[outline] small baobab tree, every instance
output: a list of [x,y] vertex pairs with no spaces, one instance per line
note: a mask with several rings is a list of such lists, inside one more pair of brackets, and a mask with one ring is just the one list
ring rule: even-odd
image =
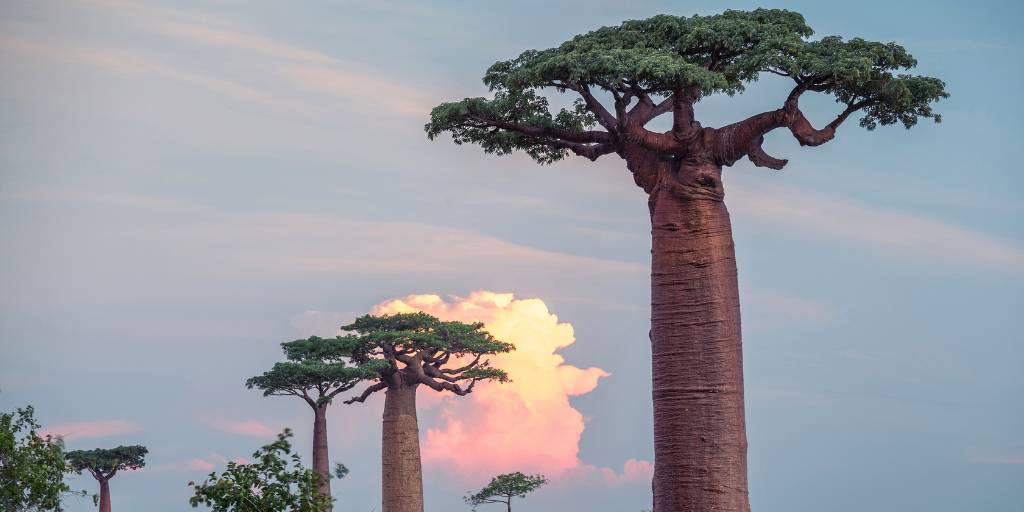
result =
[[99,504],[99,512],[111,512],[111,503],[109,482],[119,471],[139,469],[145,466],[145,457],[149,451],[146,447],[138,445],[130,445],[107,449],[78,450],[68,452],[65,457],[73,469],[79,473],[86,470],[100,483]]
[[250,378],[246,381],[246,387],[260,389],[265,396],[294,396],[303,399],[311,408],[314,414],[312,466],[320,475],[319,490],[328,500],[328,510],[332,509],[330,482],[331,475],[328,446],[326,410],[338,394],[353,388],[361,380],[375,376],[372,367],[350,367],[341,359],[333,358],[323,352],[326,342],[317,336],[281,344],[288,361],[275,363],[273,367],[261,375]]
[[386,392],[382,423],[382,482],[383,512],[423,512],[422,474],[416,401],[417,390],[423,386],[439,392],[447,391],[461,396],[470,393],[479,381],[505,382],[509,378],[504,371],[491,366],[487,356],[514,350],[513,345],[497,340],[485,331],[482,324],[440,320],[426,313],[401,313],[381,316],[364,315],[342,329],[351,333],[323,346],[328,350],[342,354],[360,367],[373,369],[376,373],[366,390],[344,403],[362,402],[378,391]]
[[526,475],[520,472],[515,472],[496,476],[481,490],[473,494],[464,497],[464,501],[476,511],[479,506],[485,504],[502,504],[506,505],[507,512],[512,512],[512,498],[524,498],[530,493],[547,483],[547,479],[542,475]]

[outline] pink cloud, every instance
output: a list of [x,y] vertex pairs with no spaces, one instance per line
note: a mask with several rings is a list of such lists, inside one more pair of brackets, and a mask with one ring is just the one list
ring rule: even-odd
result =
[[236,421],[224,420],[207,421],[208,424],[221,431],[236,434],[255,437],[274,437],[279,431],[257,420],[240,420]]
[[70,423],[47,426],[38,433],[42,436],[50,436],[68,439],[73,438],[77,439],[98,438],[134,433],[141,431],[141,427],[133,423],[123,420],[107,420],[102,421]]
[[622,476],[610,469],[585,465],[579,458],[579,442],[585,427],[584,416],[571,405],[569,398],[594,391],[600,378],[610,375],[599,367],[583,369],[567,364],[557,351],[576,342],[572,325],[560,321],[540,299],[515,299],[512,294],[478,291],[465,298],[454,298],[450,303],[436,295],[413,295],[383,303],[373,309],[374,314],[423,311],[443,319],[483,322],[487,330],[499,339],[515,344],[517,350],[491,358],[494,365],[507,371],[513,381],[505,384],[482,383],[467,397],[445,397],[421,402],[439,407],[440,424],[427,426],[422,451],[424,463],[439,465],[461,476],[475,477],[513,471],[544,474],[554,480],[581,472],[589,474],[595,472],[610,482],[635,478],[646,471],[642,462],[629,461]]

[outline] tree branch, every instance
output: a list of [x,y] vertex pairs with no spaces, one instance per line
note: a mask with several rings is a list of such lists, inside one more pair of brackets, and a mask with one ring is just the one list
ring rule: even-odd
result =
[[583,131],[579,132],[557,128],[523,124],[494,119],[485,118],[473,115],[471,118],[486,126],[512,131],[533,137],[555,139],[578,143],[593,143],[612,142],[612,137],[608,132],[598,131]]
[[604,128],[610,132],[614,131],[618,125],[617,120],[594,96],[590,90],[588,85],[580,81],[573,89],[580,94],[588,108],[596,117],[598,121]]
[[345,404],[351,404],[355,402],[364,402],[371,395],[376,392],[384,389],[388,387],[387,383],[383,380],[366,388],[361,395],[351,398],[343,402]]
[[589,144],[581,144],[570,142],[551,140],[546,143],[553,147],[561,149],[567,149],[578,155],[593,161],[597,160],[601,156],[615,152],[615,147],[612,143]]

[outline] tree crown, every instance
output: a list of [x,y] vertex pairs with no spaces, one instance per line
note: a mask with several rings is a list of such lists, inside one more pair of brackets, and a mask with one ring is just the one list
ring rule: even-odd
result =
[[139,445],[125,445],[110,449],[77,450],[68,452],[66,456],[69,463],[77,472],[88,471],[98,478],[106,479],[112,477],[117,471],[127,469],[138,469],[145,466],[145,457],[149,451],[146,447]]
[[315,336],[307,339],[300,339],[281,344],[288,361],[278,362],[264,374],[250,378],[245,382],[248,389],[256,388],[263,391],[264,396],[279,395],[290,395],[302,397],[313,407],[328,405],[336,395],[350,389],[364,379],[373,378],[377,373],[378,362],[354,366],[346,365],[339,339],[325,339]]
[[465,502],[475,509],[478,505],[489,503],[509,503],[513,497],[525,498],[528,493],[532,492],[548,482],[544,475],[526,475],[520,472],[515,472],[496,476],[482,489],[476,493],[464,497]]
[[483,329],[483,324],[440,320],[426,313],[417,312],[378,316],[364,315],[342,329],[351,333],[336,339],[338,355],[349,358],[354,363],[362,367],[372,365],[377,383],[371,386],[360,396],[345,402],[364,401],[371,393],[399,384],[423,384],[437,391],[447,390],[460,395],[468,394],[477,382],[492,380],[504,382],[509,379],[505,371],[491,366],[486,356],[507,352],[515,348],[512,344],[499,341]]
[[[602,28],[575,37],[552,49],[526,51],[514,59],[493,64],[482,79],[494,94],[492,98],[469,98],[435,107],[425,128],[430,139],[448,131],[456,144],[479,143],[486,152],[502,155],[521,149],[541,164],[552,163],[572,153],[592,159],[614,152],[624,155],[625,146],[634,143],[654,151],[692,157],[698,143],[693,131],[702,127],[693,118],[692,104],[714,93],[736,94],[765,73],[787,77],[794,81],[794,89],[783,108],[766,123],[743,125],[744,130],[722,129],[732,136],[741,131],[738,142],[711,140],[718,154],[708,157],[720,165],[729,165],[746,153],[757,166],[780,167],[785,163],[761,154],[759,138],[772,129],[788,126],[803,144],[816,145],[830,139],[835,128],[854,111],[864,111],[859,124],[869,129],[899,122],[909,129],[921,118],[940,119],[930,104],[947,96],[941,79],[900,73],[917,65],[916,61],[901,45],[832,36],[810,41],[813,32],[799,13],[774,8],[749,11],[730,10],[712,16],[686,16],[661,15]],[[823,130],[812,130],[797,106],[798,97],[808,91],[829,94],[846,107],[839,121]],[[571,106],[552,112],[543,91],[575,91],[579,96]],[[673,132],[658,135],[643,128],[650,120],[672,111]],[[598,90],[611,95],[612,109],[594,94]]]

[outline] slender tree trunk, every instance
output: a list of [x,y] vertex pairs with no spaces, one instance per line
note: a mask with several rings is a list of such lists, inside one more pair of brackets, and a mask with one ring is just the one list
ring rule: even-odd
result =
[[[313,468],[320,474],[321,478],[319,484],[319,492],[325,496],[330,500],[331,496],[329,459],[327,435],[327,429],[326,414],[327,404],[322,404],[314,407],[315,414],[314,418],[313,441]],[[329,512],[333,509],[333,505],[330,505],[327,510]]]
[[420,454],[416,405],[416,390],[418,385],[405,385],[399,377],[399,383],[388,388],[386,392],[382,430],[382,485],[383,503],[382,512],[423,512],[422,472]]
[[97,479],[100,485],[99,512],[111,512],[111,506],[109,486],[109,480],[105,479]]
[[655,447],[654,489],[654,512],[749,512],[738,282],[731,226],[720,178],[722,168],[707,164],[691,163],[657,171],[659,177],[649,196],[652,231],[652,318],[651,329]]
[[512,509],[511,504],[511,498],[508,498],[510,499],[506,502],[507,506],[507,512],[511,512]]

